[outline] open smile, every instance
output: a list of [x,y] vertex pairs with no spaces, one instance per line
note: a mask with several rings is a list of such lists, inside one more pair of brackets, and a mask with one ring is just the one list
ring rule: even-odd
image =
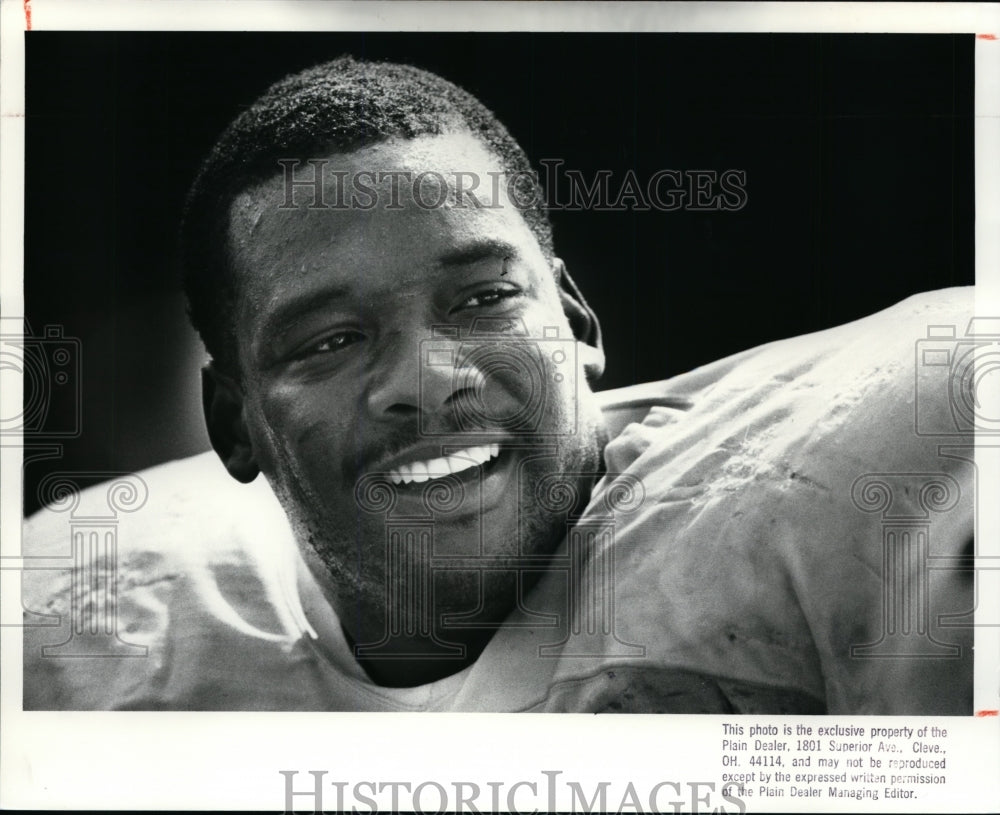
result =
[[518,492],[516,488],[518,462],[521,457],[518,450],[508,448],[502,443],[496,442],[462,448],[438,457],[426,459],[414,459],[405,463],[398,460],[380,472],[372,473],[393,484],[400,511],[425,509],[426,490],[438,479],[460,489],[463,497],[460,505],[444,513],[454,519],[471,514],[480,514],[506,504],[512,500],[516,505]]
[[390,480],[396,485],[414,483],[420,483],[458,473],[486,464],[500,455],[500,444],[494,443],[462,449],[443,457],[426,460],[418,460],[400,465],[390,470],[388,474]]

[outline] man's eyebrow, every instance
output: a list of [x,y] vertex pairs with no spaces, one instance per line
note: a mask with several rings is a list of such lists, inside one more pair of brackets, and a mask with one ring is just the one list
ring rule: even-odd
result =
[[516,247],[505,241],[497,239],[485,239],[475,241],[447,252],[438,259],[438,264],[443,267],[470,265],[479,261],[493,258],[500,259],[512,258],[518,255]]
[[[283,333],[287,328],[312,311],[326,307],[337,300],[346,298],[350,293],[350,287],[346,285],[335,285],[318,290],[297,295],[283,303],[264,319],[261,331],[262,336],[271,336]],[[447,267],[472,264],[482,260],[511,258],[520,254],[514,245],[499,239],[480,239],[448,251],[437,259],[440,267]]]
[[336,285],[314,291],[296,295],[284,302],[266,317],[261,328],[261,335],[270,336],[279,335],[300,319],[311,312],[323,308],[340,299],[344,299],[349,293],[349,287],[341,285]]

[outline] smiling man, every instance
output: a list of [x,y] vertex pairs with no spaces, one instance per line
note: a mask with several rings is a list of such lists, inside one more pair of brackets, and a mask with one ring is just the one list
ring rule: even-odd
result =
[[[972,294],[956,290],[920,296],[858,323],[744,352],[675,379],[597,395],[590,387],[604,366],[597,321],[559,259],[528,160],[500,123],[476,99],[437,76],[410,67],[342,58],[277,83],[228,128],[203,166],[189,199],[182,243],[191,315],[213,359],[204,371],[204,404],[212,444],[230,479],[209,454],[141,473],[149,502],[117,527],[122,550],[94,571],[116,587],[108,636],[85,636],[98,593],[70,575],[26,578],[26,608],[62,616],[62,633],[27,627],[25,706],[38,708],[967,713],[971,710],[971,575],[973,480],[970,426],[955,424],[944,370],[940,387],[918,391],[925,433],[913,429],[913,348],[932,325],[967,325]],[[30,519],[27,535],[36,554],[52,553],[66,538],[57,506]],[[103,500],[97,489],[77,496],[79,507]],[[76,659],[60,658],[60,644],[73,641]]]
[[[495,156],[469,131],[403,138],[387,132],[379,143],[346,153],[337,150],[313,165],[323,200],[336,200],[338,180],[382,177],[369,208],[322,206],[307,193],[297,205],[289,177],[276,175],[241,192],[231,204],[228,235],[235,289],[233,367],[208,366],[205,383],[213,443],[232,475],[246,483],[265,473],[301,541],[309,541],[314,570],[353,643],[377,642],[384,634],[388,602],[384,518],[363,512],[355,493],[360,480],[371,475],[391,484],[397,514],[421,513],[429,479],[463,494],[457,505],[436,519],[433,545],[415,556],[479,558],[516,581],[518,560],[550,555],[563,533],[563,523],[539,510],[531,486],[557,473],[599,473],[601,411],[582,381],[586,367],[600,371],[601,351],[586,345],[564,377],[547,354],[518,354],[548,331],[566,338],[556,349],[573,345],[570,315],[582,326],[593,318],[573,293],[561,263],[543,250],[516,206],[456,200],[452,190],[397,183],[408,178],[447,179],[457,167],[481,179],[503,171]],[[366,665],[372,675],[388,684],[415,684],[455,671],[454,660],[421,659],[422,650],[446,639],[467,647],[460,664],[476,658],[487,640],[482,629],[457,630],[448,637],[436,629],[443,617],[483,605],[481,622],[498,626],[510,611],[513,584],[480,597],[479,574],[453,569],[434,580],[434,638],[419,628],[395,640],[385,659]],[[544,381],[544,395],[532,413],[533,375]],[[421,364],[422,353],[451,355],[441,365]],[[540,456],[524,440],[552,439]],[[430,562],[416,564],[417,574],[428,574]],[[490,351],[500,366],[478,359]]]

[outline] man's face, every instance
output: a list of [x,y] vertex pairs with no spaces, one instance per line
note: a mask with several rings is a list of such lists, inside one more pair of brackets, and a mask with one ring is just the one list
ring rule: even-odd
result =
[[[279,175],[239,196],[232,205],[229,240],[238,278],[237,337],[244,392],[243,417],[255,461],[283,503],[302,546],[340,612],[368,614],[375,629],[386,599],[387,574],[386,535],[403,516],[431,522],[433,545],[415,549],[417,573],[434,557],[463,557],[468,568],[435,572],[435,611],[470,611],[478,605],[481,565],[519,556],[548,554],[562,536],[566,518],[540,506],[535,489],[547,475],[596,471],[599,467],[598,413],[583,372],[583,360],[561,304],[556,276],[519,211],[505,197],[493,201],[492,177],[501,168],[473,136],[456,134],[385,143],[327,158],[325,201],[331,205],[344,198],[344,181],[359,173],[379,194],[374,207],[368,194],[346,208],[309,208],[318,200],[313,190],[296,191],[297,206],[287,207],[285,179]],[[408,180],[373,183],[374,173],[436,171],[451,180],[459,170],[479,177],[481,207],[442,204],[431,175],[416,198]],[[392,507],[377,506],[379,490],[393,492]],[[511,598],[486,598],[502,616]],[[585,492],[587,479],[569,475],[566,480]],[[313,168],[301,164],[295,178],[310,177]]]

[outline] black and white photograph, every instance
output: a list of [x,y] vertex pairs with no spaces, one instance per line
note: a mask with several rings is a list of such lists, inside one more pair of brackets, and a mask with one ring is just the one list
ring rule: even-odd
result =
[[[995,801],[997,782],[957,756],[998,757],[996,509],[1000,309],[989,310],[987,218],[983,180],[983,98],[984,49],[1000,50],[989,31],[923,27],[791,30],[614,24],[646,4],[607,4],[607,30],[573,26],[393,26],[345,5],[355,24],[303,25],[277,14],[272,29],[184,26],[41,26],[44,4],[4,4],[5,22],[24,23],[21,212],[3,234],[23,233],[21,269],[5,267],[3,320],[4,584],[4,629],[4,704],[22,723],[115,711],[114,726],[288,721],[338,732],[412,734],[453,722],[489,735],[551,727],[562,745],[642,730],[685,752],[678,734],[695,727],[700,777],[667,775],[644,786],[627,774],[629,747],[611,783],[562,772],[559,760],[491,787],[435,768],[421,799],[373,767],[358,785],[321,759],[273,764],[267,808],[313,810],[830,811],[935,809],[970,777]],[[498,9],[541,14],[588,5],[522,3]],[[617,717],[475,717],[510,713],[631,714]],[[992,808],[964,783],[971,812]]]

